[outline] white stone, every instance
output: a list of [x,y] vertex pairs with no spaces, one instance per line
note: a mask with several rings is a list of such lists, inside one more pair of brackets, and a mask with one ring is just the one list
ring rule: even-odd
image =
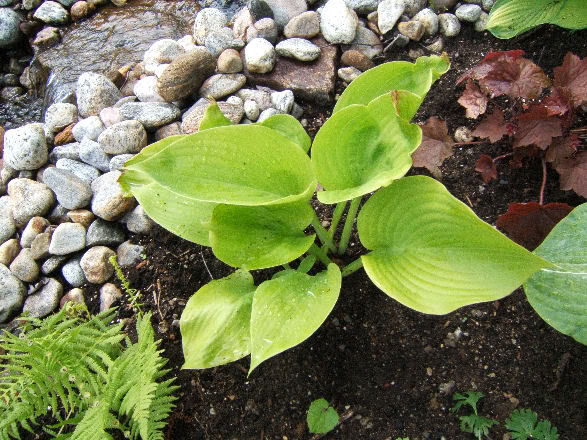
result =
[[135,199],[131,197],[125,197],[120,186],[117,181],[121,174],[121,171],[111,171],[101,176],[92,182],[92,189],[94,193],[91,204],[92,212],[97,216],[105,220],[112,221],[117,219],[135,207]]
[[288,114],[290,113],[294,103],[294,93],[290,90],[286,90],[279,92],[273,92],[271,95],[271,99],[273,107],[280,113],[284,114]]
[[96,141],[98,137],[101,133],[106,128],[98,116],[90,116],[90,117],[83,119],[76,123],[72,129],[72,133],[76,141],[80,142],[86,137],[91,140]]
[[460,33],[461,27],[460,21],[454,14],[448,13],[443,13],[438,16],[439,21],[440,33],[446,37],[452,37],[456,36]]
[[313,61],[320,57],[321,52],[320,47],[305,39],[299,38],[289,38],[278,43],[275,49],[280,56],[296,59],[300,61]]
[[39,216],[44,216],[55,202],[55,195],[46,184],[37,182],[26,178],[19,178],[9,181],[7,188],[7,192],[12,200],[12,213],[15,224],[18,228],[24,226],[32,217]]
[[384,0],[379,3],[377,11],[378,11],[378,27],[381,33],[385,34],[392,30],[403,13],[405,9],[405,5],[402,0]]
[[56,166],[57,169],[61,169],[69,171],[88,184],[88,185],[101,174],[97,168],[93,167],[82,162],[66,158],[62,158],[57,161]]
[[[157,82],[158,78],[154,75],[150,75],[143,78],[136,82],[133,91],[136,97],[142,102],[165,102],[165,99],[160,96],[157,89]],[[165,67],[169,64],[163,64]]]
[[216,8],[205,8],[200,10],[196,16],[193,29],[193,35],[197,45],[204,45],[207,34],[211,31],[220,29],[224,27],[228,24],[228,19],[222,11]]
[[348,8],[343,0],[329,0],[324,7],[321,14],[320,25],[322,34],[329,43],[336,44],[349,44],[354,40],[358,23],[358,19],[357,15],[353,10]]
[[[147,134],[143,124],[136,120],[126,120],[113,125],[102,132],[98,138],[98,142],[105,153],[114,155],[130,153],[139,153],[147,144]],[[134,104],[134,103],[125,104],[125,106]]]
[[36,170],[45,164],[48,159],[48,149],[43,128],[43,124],[37,123],[31,123],[18,128],[7,130],[4,135],[4,162],[11,168],[18,170]]
[[55,194],[59,203],[67,209],[78,209],[88,206],[92,197],[92,191],[89,184],[68,170],[51,167],[46,169],[43,174],[43,178],[45,183]]
[[45,130],[49,133],[56,133],[78,120],[77,112],[77,108],[75,105],[67,103],[55,103],[48,108],[45,114]]
[[121,98],[121,94],[112,81],[100,74],[89,72],[85,72],[78,78],[76,91],[78,111],[81,117],[86,117],[99,114],[102,109],[113,105]]
[[273,70],[276,60],[276,53],[272,44],[266,40],[261,38],[255,38],[247,44],[244,50],[245,58],[245,64],[249,72],[254,73],[266,73]]
[[259,106],[256,101],[252,100],[248,100],[244,102],[244,108],[245,114],[248,119],[252,121],[257,121],[258,117],[259,117],[260,111]]
[[158,65],[164,63],[171,63],[176,57],[185,53],[185,50],[183,46],[177,42],[171,39],[161,39],[152,44],[144,55],[144,68],[146,73],[153,74]]
[[429,37],[434,36],[438,32],[439,24],[438,16],[429,8],[423,9],[414,16],[413,19],[414,20],[421,22],[425,29],[425,36]]

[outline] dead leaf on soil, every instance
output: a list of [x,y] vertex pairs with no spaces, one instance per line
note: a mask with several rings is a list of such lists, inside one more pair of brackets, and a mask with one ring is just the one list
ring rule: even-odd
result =
[[441,175],[440,167],[445,159],[451,156],[453,153],[454,140],[448,134],[448,130],[446,122],[441,120],[437,117],[430,117],[422,126],[422,142],[416,151],[412,154],[413,164],[414,167],[424,167],[428,169],[436,179],[440,179]]
[[532,251],[538,247],[556,224],[570,213],[574,208],[565,203],[550,203],[545,205],[541,205],[535,202],[529,203],[513,203],[509,204],[507,212],[499,217],[496,223],[499,228],[505,231],[512,240],[529,250]]
[[484,183],[488,183],[492,180],[497,178],[497,170],[495,164],[493,160],[490,156],[484,154],[480,156],[480,157],[476,163],[475,170],[480,173]]

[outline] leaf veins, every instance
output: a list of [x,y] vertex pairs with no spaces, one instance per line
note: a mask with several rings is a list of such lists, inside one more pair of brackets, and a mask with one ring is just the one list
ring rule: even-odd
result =
[[485,113],[488,101],[486,94],[481,91],[478,85],[474,83],[471,79],[468,79],[463,95],[458,99],[458,103],[465,107],[466,111],[466,117],[476,119],[480,115]]
[[481,138],[488,138],[491,143],[494,143],[498,141],[504,136],[510,134],[509,125],[504,119],[504,114],[502,110],[497,107],[492,113],[488,114],[486,118],[482,121],[472,133],[475,136]]
[[587,58],[581,58],[569,52],[565,57],[562,65],[554,68],[554,86],[564,88],[568,91],[571,96],[571,102],[574,109],[587,102]]

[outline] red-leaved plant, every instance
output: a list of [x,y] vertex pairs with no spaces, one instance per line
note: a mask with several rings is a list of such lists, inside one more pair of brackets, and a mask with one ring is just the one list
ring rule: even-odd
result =
[[522,49],[503,52],[491,52],[482,61],[459,78],[457,84],[467,81],[464,92],[458,101],[466,110],[466,116],[475,119],[486,112],[489,102],[496,97],[506,95],[514,99],[514,105],[505,111],[493,100],[493,109],[481,122],[473,132],[474,136],[486,139],[491,143],[499,142],[504,136],[509,138],[513,151],[493,158],[483,153],[475,165],[485,184],[497,177],[496,161],[510,156],[510,167],[521,167],[523,158],[537,158],[542,161],[544,173],[539,203],[510,203],[507,213],[498,218],[497,225],[504,230],[516,241],[531,250],[535,249],[556,223],[573,209],[569,205],[558,203],[543,204],[547,162],[560,174],[560,189],[573,191],[587,198],[587,153],[584,140],[587,133],[587,127],[576,127],[577,116],[587,103],[587,58],[582,59],[571,53],[567,53],[561,66],[554,68],[554,81],[550,80],[540,67],[524,57]]

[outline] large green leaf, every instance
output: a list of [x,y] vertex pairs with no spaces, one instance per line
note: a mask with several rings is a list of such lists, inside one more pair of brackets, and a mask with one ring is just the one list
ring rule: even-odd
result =
[[571,29],[582,29],[587,28],[587,2],[583,0],[497,0],[490,13],[487,28],[496,38],[508,39],[539,25],[548,23]]
[[207,107],[200,125],[198,130],[201,131],[212,128],[216,128],[216,127],[232,125],[232,121],[230,120],[223,114],[218,105],[214,100]]
[[213,251],[217,258],[230,265],[249,270],[267,268],[287,263],[301,256],[311,245],[314,241],[315,235],[306,236],[303,231],[311,222],[314,213],[308,202],[296,202],[298,203],[263,206],[220,205],[215,208],[210,225],[210,240]]
[[277,132],[263,125],[245,125],[222,126],[183,137],[155,154],[141,157],[142,153],[127,163],[120,182],[134,194],[134,187],[155,182],[172,192],[192,199],[196,201],[254,206],[294,202],[311,198],[316,186],[309,157],[295,144]]
[[[208,224],[212,216],[213,209],[218,204],[202,202],[171,191],[167,188],[152,180],[148,180],[141,184],[136,180],[128,177],[134,171],[126,171],[118,180],[128,196],[134,196],[144,209],[147,214],[156,222],[173,233],[185,239],[202,245],[209,246],[209,231]],[[141,153],[125,163],[125,167],[136,167],[143,161],[157,154],[164,149],[169,147],[176,142],[186,137],[184,134],[166,138],[144,148]]]
[[330,264],[327,271],[311,276],[295,271],[287,271],[284,275],[262,283],[258,288],[254,296],[251,318],[251,362],[249,374],[263,361],[300,343],[313,334],[325,320],[333,308],[338,298],[341,285],[341,274],[339,268],[334,264]]
[[180,325],[183,351],[185,362],[182,368],[195,369],[208,368],[234,361],[250,354],[250,330],[251,308],[255,287],[251,274],[245,271],[239,270],[227,277],[212,281],[201,288],[189,299],[181,316]]
[[340,111],[349,105],[358,104],[366,105],[372,100],[385,93],[395,90],[403,90],[411,92],[423,98],[436,80],[450,68],[450,61],[444,53],[442,56],[427,56],[418,58],[416,63],[401,61],[396,61],[385,63],[364,72],[347,87],[336,103],[333,113]]
[[294,143],[300,146],[304,152],[308,152],[311,145],[311,139],[303,127],[297,119],[288,114],[277,114],[272,116],[271,116],[260,123],[260,125],[270,128],[278,132]]
[[539,269],[550,266],[548,262],[524,249],[481,220],[464,204],[452,196],[442,184],[431,178],[423,176],[402,178],[373,195],[362,208],[358,218],[358,233],[363,246],[373,251],[362,257],[365,270],[372,281],[384,292],[404,305],[424,313],[445,314],[465,305],[502,298],[516,288]]
[[541,245],[536,249],[534,253],[555,264],[556,268],[549,268],[541,270],[524,283],[524,289],[529,302],[539,315],[550,325],[559,331],[572,337],[579,342],[587,345],[587,202],[576,208],[565,218],[556,225]]
[[318,193],[318,199],[324,203],[336,203],[358,197],[390,184],[393,180],[402,177],[412,165],[411,153],[417,148],[421,141],[421,130],[419,126],[399,117],[396,111],[396,97],[392,94],[385,94],[373,100],[367,105],[352,105],[335,114],[325,123],[316,136],[312,149],[312,163],[315,173],[325,190]]

